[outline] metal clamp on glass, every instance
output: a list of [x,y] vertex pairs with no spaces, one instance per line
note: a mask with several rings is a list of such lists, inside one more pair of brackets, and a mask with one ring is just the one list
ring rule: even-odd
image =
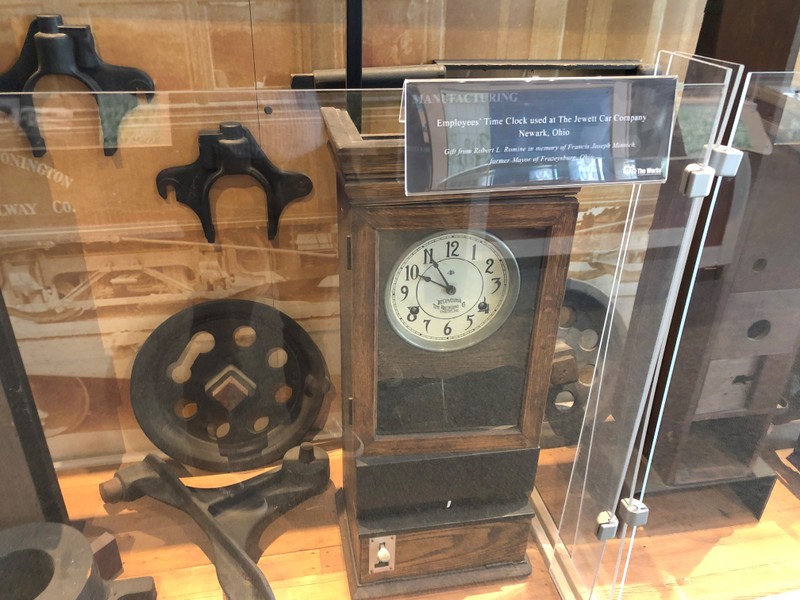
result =
[[698,163],[693,163],[685,167],[682,177],[680,188],[680,192],[687,197],[694,198],[705,197],[709,195],[712,189],[713,181],[717,173],[714,169],[709,166]]
[[597,522],[596,537],[601,541],[606,541],[614,538],[616,535],[619,523],[618,519],[611,511],[602,511],[597,518]]
[[714,145],[708,162],[710,167],[713,168],[718,176],[727,177],[732,177],[736,175],[743,157],[743,151],[728,146]]
[[649,517],[649,508],[641,501],[634,498],[623,498],[620,502],[618,507],[617,514],[620,520],[626,525],[636,527],[645,525]]

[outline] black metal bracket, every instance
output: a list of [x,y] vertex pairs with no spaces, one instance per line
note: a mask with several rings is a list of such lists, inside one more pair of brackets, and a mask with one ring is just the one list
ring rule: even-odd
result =
[[259,538],[269,524],[305,500],[321,493],[328,487],[330,472],[329,460],[326,451],[307,442],[288,451],[279,470],[262,474],[240,483],[218,488],[199,489],[186,487],[163,461],[154,455],[148,455],[142,462],[120,468],[113,479],[99,485],[101,497],[108,503],[135,500],[145,495],[186,512],[204,531],[212,544],[218,579],[227,597],[232,599],[275,600],[268,581],[256,563],[262,552],[258,545]]
[[207,242],[214,243],[216,234],[210,207],[209,193],[214,182],[226,175],[248,175],[255,179],[266,192],[268,237],[272,241],[277,234],[278,224],[282,211],[291,201],[309,194],[313,188],[311,179],[302,173],[283,171],[271,162],[249,130],[238,122],[227,122],[221,124],[217,131],[204,130],[199,133],[199,157],[191,164],[164,169],[157,175],[156,183],[159,194],[166,200],[169,185],[175,190],[177,200],[192,209],[200,219]]
[[18,60],[8,71],[0,75],[0,91],[9,94],[0,98],[0,110],[15,118],[30,142],[34,156],[41,157],[47,152],[37,121],[33,98],[30,94],[39,80],[46,75],[65,75],[77,79],[92,91],[98,106],[103,139],[104,154],[109,157],[117,151],[119,127],[126,114],[138,105],[137,92],[145,93],[149,102],[153,97],[154,83],[147,73],[135,68],[106,64],[98,55],[90,25],[64,25],[61,15],[39,15],[31,22]]

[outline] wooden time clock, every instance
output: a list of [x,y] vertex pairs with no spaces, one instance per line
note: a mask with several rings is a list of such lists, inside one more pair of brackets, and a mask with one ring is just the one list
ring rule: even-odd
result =
[[344,110],[323,107],[322,111],[338,173],[344,434],[343,536],[353,597],[378,597],[529,574],[526,548],[532,513],[529,497],[534,483],[541,430],[577,212],[576,190],[536,190],[478,194],[449,193],[406,198],[403,187],[403,138],[361,136]]

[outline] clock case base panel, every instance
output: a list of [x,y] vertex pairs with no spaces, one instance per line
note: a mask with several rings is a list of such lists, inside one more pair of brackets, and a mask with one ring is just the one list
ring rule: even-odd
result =
[[[360,519],[357,523],[349,518],[344,507],[343,491],[337,491],[337,506],[351,596],[354,600],[386,597],[470,585],[499,580],[520,579],[529,576],[532,570],[526,551],[533,509],[529,500],[446,509],[428,509],[411,514]],[[369,538],[395,535],[394,570],[369,574]]]

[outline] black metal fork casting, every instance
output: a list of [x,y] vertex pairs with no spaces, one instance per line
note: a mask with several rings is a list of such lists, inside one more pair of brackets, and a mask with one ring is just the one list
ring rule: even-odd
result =
[[273,240],[277,234],[278,222],[283,209],[293,200],[307,195],[314,189],[310,178],[301,173],[283,171],[271,162],[249,130],[238,122],[227,122],[221,124],[217,131],[202,130],[199,135],[199,157],[191,164],[164,169],[157,176],[156,183],[159,194],[166,200],[168,187],[173,187],[178,201],[190,207],[200,219],[207,241],[212,244],[215,239],[215,229],[212,217],[209,196],[210,189],[216,180],[226,175],[248,175],[255,179],[264,190],[267,200],[268,239]]
[[0,110],[12,116],[24,131],[32,147],[34,156],[39,157],[46,153],[46,146],[40,132],[31,94],[37,82],[46,75],[66,75],[77,79],[91,90],[97,102],[103,138],[104,154],[109,157],[117,151],[119,127],[126,114],[138,105],[137,92],[145,92],[148,102],[153,98],[154,82],[143,70],[130,67],[111,65],[102,61],[97,52],[90,25],[64,25],[61,15],[39,15],[31,22],[18,60],[6,73],[0,74],[0,91],[9,94],[0,98]]
[[214,562],[220,584],[227,597],[233,600],[275,600],[267,579],[256,563],[262,552],[258,545],[259,538],[266,527],[280,516],[307,499],[323,492],[329,484],[330,470],[327,452],[308,443],[304,443],[286,452],[280,470],[259,475],[241,483],[218,488],[203,489],[186,487],[161,459],[150,454],[140,463],[120,468],[112,479],[99,485],[101,496],[105,502],[112,503],[135,500],[145,495],[181,510],[190,516],[204,531],[212,544]]

